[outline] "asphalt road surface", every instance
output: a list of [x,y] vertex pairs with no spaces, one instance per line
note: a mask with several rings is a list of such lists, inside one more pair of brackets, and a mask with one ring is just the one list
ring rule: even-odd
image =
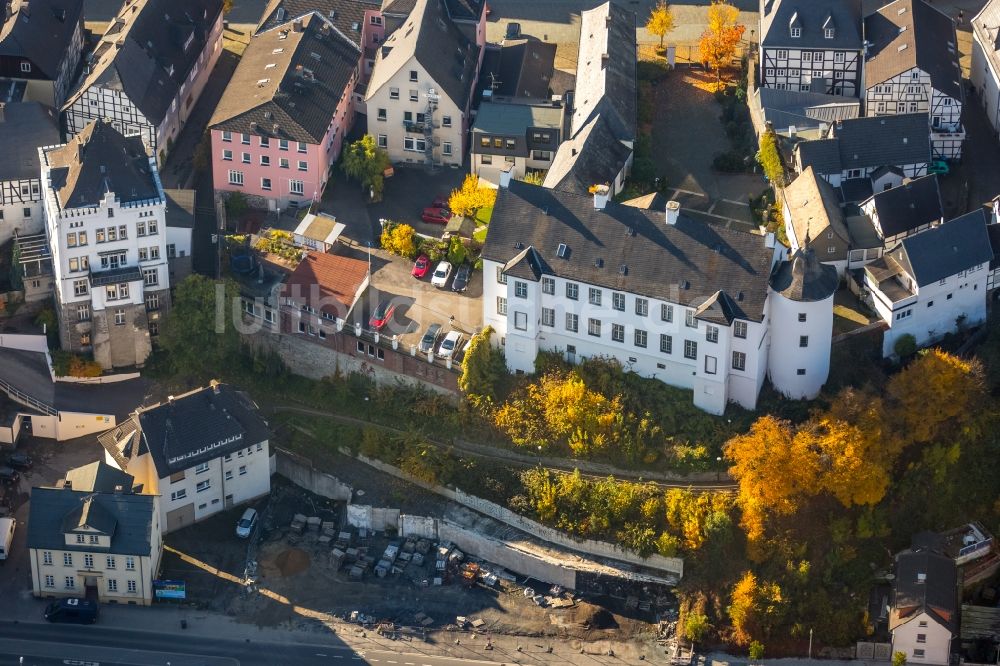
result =
[[334,644],[271,643],[261,641],[213,639],[177,634],[143,632],[97,626],[53,625],[30,623],[0,622],[0,665],[49,666],[266,666],[320,664],[327,665],[368,664],[406,666],[459,666],[496,663],[485,661],[449,658],[413,653],[401,653],[373,650],[356,651],[352,648]]

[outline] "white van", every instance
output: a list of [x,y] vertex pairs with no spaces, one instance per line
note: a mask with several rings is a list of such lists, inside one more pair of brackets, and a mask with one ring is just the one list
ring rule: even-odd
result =
[[10,552],[12,545],[15,527],[15,519],[10,517],[0,518],[0,560],[6,560]]

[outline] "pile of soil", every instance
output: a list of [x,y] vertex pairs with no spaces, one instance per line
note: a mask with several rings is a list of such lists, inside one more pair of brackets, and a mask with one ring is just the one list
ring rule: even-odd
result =
[[587,615],[586,615],[581,624],[592,629],[617,629],[619,625],[612,613],[605,609],[601,608],[597,608]]
[[278,568],[284,578],[290,576],[303,572],[308,569],[311,563],[311,559],[308,553],[303,550],[296,548],[288,548],[278,554],[274,561],[274,565]]

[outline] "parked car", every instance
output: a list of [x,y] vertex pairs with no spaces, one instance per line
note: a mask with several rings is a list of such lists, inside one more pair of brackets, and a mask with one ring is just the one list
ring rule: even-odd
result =
[[97,621],[99,613],[98,604],[94,601],[78,598],[67,598],[51,602],[46,607],[44,614],[45,619],[54,623],[65,623],[92,624]]
[[429,269],[430,261],[428,255],[420,255],[415,262],[410,275],[419,279],[425,277]]
[[437,195],[431,203],[431,207],[435,208],[439,208],[443,209],[450,210],[449,197],[444,195]]
[[445,225],[450,221],[451,215],[450,211],[447,208],[433,207],[424,208],[421,218],[424,222],[435,224],[440,224]]
[[419,347],[422,353],[427,353],[433,351],[441,335],[442,326],[439,324],[431,324],[427,329],[421,339]]
[[452,289],[456,292],[463,292],[467,289],[471,276],[471,267],[467,264],[462,264],[457,270],[453,282]]
[[437,266],[432,276],[431,282],[434,287],[441,288],[445,288],[452,271],[452,265],[446,261],[441,261]]
[[455,330],[449,332],[441,343],[438,353],[439,356],[446,359],[454,356],[460,348],[463,341],[463,334]]
[[7,460],[7,465],[12,468],[20,470],[29,470],[33,465],[33,459],[27,453],[19,452],[15,452],[10,455]]
[[238,522],[236,528],[236,535],[240,538],[248,538],[252,533],[258,521],[258,514],[256,510],[252,508],[247,508]]
[[933,160],[928,170],[928,174],[935,174],[945,176],[950,173],[950,166],[945,160]]
[[392,301],[381,301],[372,314],[370,318],[369,324],[372,329],[378,331],[385,327],[392,317],[395,307]]
[[4,466],[0,466],[0,483],[9,484],[15,483],[19,480],[20,476],[18,472],[10,467]]
[[16,520],[12,517],[0,518],[0,561],[6,560],[10,554],[16,525]]

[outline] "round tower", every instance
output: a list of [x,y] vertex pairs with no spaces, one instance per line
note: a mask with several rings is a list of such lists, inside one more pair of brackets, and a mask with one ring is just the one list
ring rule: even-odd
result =
[[828,377],[830,364],[833,322],[833,302],[839,279],[836,267],[821,264],[811,247],[797,250],[790,259],[781,262],[772,276],[769,285],[770,317],[770,346],[768,354],[768,373],[773,386],[786,397],[797,399],[811,399],[817,396]]

